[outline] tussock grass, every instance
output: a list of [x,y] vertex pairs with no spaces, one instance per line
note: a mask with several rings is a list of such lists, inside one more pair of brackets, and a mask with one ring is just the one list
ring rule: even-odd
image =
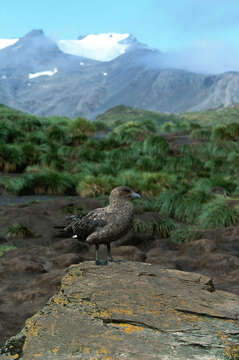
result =
[[9,192],[19,195],[38,194],[50,194],[54,195],[67,194],[74,194],[74,178],[69,174],[64,172],[60,173],[55,171],[48,168],[42,168],[44,169],[36,168],[32,168],[32,173],[22,175],[21,177],[15,178],[9,178],[4,181],[4,185]]
[[239,211],[229,206],[227,200],[223,198],[217,198],[206,204],[203,205],[202,210],[198,218],[198,224],[203,227],[208,228],[227,227],[239,224]]
[[[238,224],[237,208],[230,208],[228,203],[233,196],[238,195],[239,184],[238,180],[239,170],[239,106],[228,109],[198,113],[189,113],[177,115],[155,113],[123,106],[119,106],[98,117],[94,124],[85,118],[69,119],[56,116],[44,118],[32,116],[1,105],[0,110],[0,171],[6,174],[0,178],[1,189],[18,195],[33,194],[77,194],[84,196],[106,197],[115,186],[126,185],[141,193],[143,198],[135,204],[137,212],[150,211],[159,212],[164,222],[148,224],[138,224],[138,230],[170,235],[179,242],[193,239],[201,228],[222,227]],[[171,138],[161,132],[171,132]],[[16,172],[21,174],[15,177],[11,174]],[[99,132],[100,136],[95,136],[95,131]]]
[[170,240],[175,243],[180,244],[200,239],[201,238],[203,233],[201,229],[200,231],[200,228],[186,226],[180,225],[182,226],[178,226],[170,232]]
[[16,248],[15,246],[5,245],[0,245],[0,255],[1,257],[4,253],[14,249],[16,249]]
[[158,221],[154,219],[150,222],[146,222],[139,219],[135,219],[133,223],[133,229],[135,232],[146,233],[152,235],[159,235],[164,238],[167,238],[171,232],[172,231],[176,228],[176,224],[175,223],[172,219],[164,217],[163,217]]
[[12,239],[25,239],[30,238],[35,236],[33,232],[25,225],[16,223],[10,226],[9,227],[7,233],[7,238]]
[[112,189],[115,185],[115,181],[114,177],[105,175],[101,176],[96,176],[88,175],[78,182],[76,189],[77,193],[83,197],[93,197],[98,196],[104,194],[109,194]]

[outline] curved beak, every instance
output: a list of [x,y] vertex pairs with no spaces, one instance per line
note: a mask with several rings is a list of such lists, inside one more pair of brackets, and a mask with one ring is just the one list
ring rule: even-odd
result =
[[141,195],[137,193],[133,192],[132,195],[133,200],[134,199],[139,198],[141,198]]

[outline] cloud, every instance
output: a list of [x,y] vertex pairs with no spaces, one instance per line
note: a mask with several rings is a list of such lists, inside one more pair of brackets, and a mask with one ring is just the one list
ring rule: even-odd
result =
[[233,71],[239,71],[239,47],[233,45],[228,43],[216,41],[198,40],[189,46],[176,50],[165,52],[159,52],[155,51],[150,54],[148,53],[143,59],[144,64],[150,68],[159,69],[167,69],[172,68],[205,74],[216,74]]
[[239,64],[238,60],[239,56],[239,48],[224,42],[213,42],[205,41],[201,40],[186,48],[176,51],[166,53],[162,56],[162,60],[161,65],[164,67],[169,67],[178,68],[190,71],[202,73],[211,73],[213,74],[226,72],[231,71],[239,71]]

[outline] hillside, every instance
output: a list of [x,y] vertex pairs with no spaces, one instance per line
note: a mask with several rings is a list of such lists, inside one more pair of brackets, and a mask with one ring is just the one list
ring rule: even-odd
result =
[[194,121],[198,122],[203,125],[210,125],[215,126],[220,124],[224,124],[225,125],[234,122],[239,122],[239,104],[235,104],[235,105],[228,107],[220,107],[214,110],[210,110],[199,112],[187,112],[183,114],[182,115],[183,118],[190,121]]
[[113,127],[129,121],[141,121],[139,122],[147,121],[152,122],[158,126],[168,121],[172,121],[175,122],[179,121],[183,119],[181,115],[177,114],[159,113],[141,109],[131,107],[129,106],[119,105],[110,109],[104,113],[96,117],[96,122],[102,122],[108,126]]

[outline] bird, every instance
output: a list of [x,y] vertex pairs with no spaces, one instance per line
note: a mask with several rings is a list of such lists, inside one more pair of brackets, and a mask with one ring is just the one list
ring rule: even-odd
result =
[[[95,261],[96,265],[107,265],[108,261],[113,262],[114,260],[111,253],[111,242],[117,240],[128,233],[132,225],[134,214],[134,207],[131,200],[142,197],[138,193],[134,192],[129,186],[118,186],[111,191],[109,198],[109,206],[94,209],[84,216],[80,217],[73,217],[71,223],[64,228],[64,231],[69,232],[70,229],[73,234],[73,238],[77,238],[79,240],[85,240],[90,245],[95,245]],[[107,259],[106,261],[99,259],[99,246],[104,243],[107,247]]]

